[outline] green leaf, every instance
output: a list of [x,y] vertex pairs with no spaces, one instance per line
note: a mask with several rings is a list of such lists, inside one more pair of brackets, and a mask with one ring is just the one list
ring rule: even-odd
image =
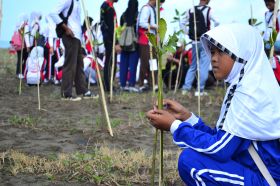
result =
[[173,20],[176,21],[180,20],[180,18],[178,17],[174,17]]
[[180,14],[178,10],[176,8],[175,11],[176,15],[179,15]]
[[185,16],[186,14],[186,10],[185,12],[181,14],[181,16]]
[[167,31],[167,25],[166,21],[162,18],[160,18],[159,23],[159,29],[158,27],[159,31],[159,34],[161,43],[163,43],[165,35]]
[[147,36],[153,47],[157,47],[156,36],[154,34],[148,33],[147,32]]

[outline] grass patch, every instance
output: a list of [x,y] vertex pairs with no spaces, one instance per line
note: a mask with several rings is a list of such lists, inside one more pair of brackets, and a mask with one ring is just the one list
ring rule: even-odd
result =
[[19,116],[15,115],[10,118],[9,118],[8,122],[12,125],[18,126],[29,127],[34,127],[38,124],[39,120],[38,118],[34,118],[34,117],[27,115],[29,116]]
[[[135,151],[125,150],[118,150],[106,147],[102,147],[100,148],[95,148],[93,153],[82,153],[78,152],[71,154],[59,154],[46,157],[32,156],[12,150],[7,152],[1,153],[0,170],[3,171],[7,171],[13,175],[22,174],[41,175],[45,175],[47,179],[53,181],[57,180],[83,182],[88,182],[99,185],[136,185],[134,184],[143,185],[149,185],[150,179],[149,173],[151,168],[151,156],[149,156],[142,150]],[[176,183],[181,183],[177,170],[177,159],[179,152],[169,152],[164,152],[165,166],[165,185],[173,185]]]

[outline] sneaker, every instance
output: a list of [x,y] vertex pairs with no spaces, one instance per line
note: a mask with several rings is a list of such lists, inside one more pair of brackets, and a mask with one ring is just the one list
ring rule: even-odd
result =
[[184,90],[183,88],[182,93],[182,95],[189,95],[190,93],[190,91],[188,90]]
[[48,79],[44,79],[44,84],[46,84],[50,81]]
[[61,100],[68,101],[73,101],[73,102],[77,101],[81,101],[82,100],[81,97],[69,96],[67,97],[62,97]]
[[22,74],[18,74],[18,78],[20,79],[24,79],[24,75]]
[[141,91],[139,89],[133,86],[130,86],[129,88],[128,86],[129,92],[134,93],[139,93]]
[[55,80],[54,83],[55,85],[59,85],[60,84],[59,80]]
[[129,87],[125,86],[126,87],[120,87],[120,90],[123,91],[130,91]]
[[155,85],[154,88],[155,92],[159,91],[158,90],[158,85]]
[[84,95],[83,93],[83,99],[95,99],[99,98],[99,95],[97,94],[92,93],[91,91],[87,91]]
[[[201,93],[200,91],[200,96],[208,96],[208,93],[206,91],[202,91]],[[197,90],[195,93],[196,98],[198,95],[199,97],[199,92]]]
[[141,86],[139,89],[140,92],[148,91],[150,89],[146,86]]

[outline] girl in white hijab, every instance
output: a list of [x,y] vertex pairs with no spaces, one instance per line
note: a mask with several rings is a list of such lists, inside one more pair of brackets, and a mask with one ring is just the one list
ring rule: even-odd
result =
[[30,18],[30,42],[31,46],[34,46],[34,38],[38,32],[39,34],[40,32],[40,22],[42,15],[40,12],[32,12]]
[[17,61],[16,74],[19,78],[23,78],[23,73],[25,69],[25,63],[28,57],[28,53],[30,52],[30,48],[29,33],[29,27],[28,22],[29,22],[28,18],[28,14],[27,14],[24,13],[19,16],[18,21],[16,24],[15,32],[20,32],[20,34],[23,34],[24,31],[24,42],[22,60],[22,67],[20,67],[21,55],[21,50],[17,50]]
[[235,23],[214,28],[203,35],[201,39],[203,45],[207,53],[211,58],[214,73],[216,78],[220,80],[224,79],[229,85],[225,96],[216,128],[212,129],[203,123],[201,118],[196,116],[174,100],[165,100],[166,110],[151,110],[147,112],[147,116],[155,127],[164,130],[170,130],[173,135],[174,142],[180,147],[185,149],[180,156],[178,166],[180,176],[187,185],[244,185],[255,186],[268,185],[268,183],[249,154],[248,149],[252,144],[268,170],[268,172],[276,184],[280,186],[280,145],[279,141],[280,135],[280,90],[264,50],[263,40],[257,30],[250,26]]

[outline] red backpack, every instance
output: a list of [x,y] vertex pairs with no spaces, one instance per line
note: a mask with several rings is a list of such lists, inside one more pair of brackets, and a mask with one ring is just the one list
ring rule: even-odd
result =
[[15,31],[12,37],[11,42],[12,47],[17,51],[21,50],[22,46],[22,37],[19,31]]

